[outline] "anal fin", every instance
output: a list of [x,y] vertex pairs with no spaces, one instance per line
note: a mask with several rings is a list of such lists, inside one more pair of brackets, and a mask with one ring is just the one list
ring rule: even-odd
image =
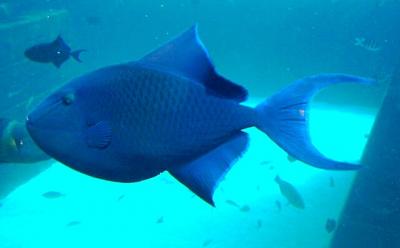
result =
[[246,150],[248,143],[248,134],[241,132],[213,150],[194,160],[187,164],[169,170],[170,173],[193,192],[208,203],[214,207],[213,194],[220,181],[222,180],[233,164],[244,152]]

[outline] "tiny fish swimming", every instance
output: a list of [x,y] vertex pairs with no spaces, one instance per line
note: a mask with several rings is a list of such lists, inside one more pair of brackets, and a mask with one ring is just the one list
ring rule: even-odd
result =
[[83,52],[87,50],[83,49],[77,50],[72,52],[71,49],[64,41],[60,35],[52,42],[48,43],[44,43],[33,46],[27,49],[24,53],[27,58],[33,61],[41,63],[51,63],[58,68],[66,61],[72,56],[76,61],[81,62],[80,55]]
[[[288,182],[283,180],[278,176],[275,177],[275,182],[277,183],[282,194],[288,201],[291,205],[295,207],[300,209],[304,209],[305,207],[304,201],[301,195],[293,185]],[[281,209],[281,207],[278,208]]]
[[214,205],[213,194],[218,184],[234,163],[245,151],[249,142],[248,135],[241,130],[250,127],[256,127],[265,133],[291,156],[308,164],[325,169],[347,170],[356,169],[361,165],[334,161],[325,157],[312,145],[308,132],[308,104],[313,95],[326,86],[346,82],[364,84],[370,84],[374,80],[343,74],[323,74],[298,80],[280,92],[267,99],[254,109],[240,104],[248,98],[245,88],[228,80],[217,73],[204,46],[198,36],[196,25],[185,32],[137,61],[105,67],[76,78],[59,89],[46,99],[29,114],[26,123],[33,140],[48,154],[63,163],[85,174],[107,180],[122,182],[135,182],[151,178],[167,171],[193,192],[210,204]]

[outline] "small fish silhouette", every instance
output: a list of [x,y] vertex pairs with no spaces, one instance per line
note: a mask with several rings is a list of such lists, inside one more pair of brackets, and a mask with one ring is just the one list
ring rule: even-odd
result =
[[330,180],[329,186],[331,187],[335,187],[335,182],[333,177],[331,175]]
[[278,199],[277,201],[276,199],[275,204],[279,212],[282,210],[282,205],[280,201]]
[[43,63],[51,63],[58,68],[66,61],[72,56],[77,62],[82,62],[80,58],[80,54],[86,50],[82,49],[74,51],[71,51],[71,49],[64,41],[59,35],[53,42],[47,43],[42,43],[31,47],[24,51],[25,56],[29,59],[36,62]]
[[259,219],[257,221],[257,229],[260,229],[262,226],[262,221],[263,220]]
[[305,205],[301,195],[300,194],[292,184],[283,180],[278,176],[276,176],[275,180],[278,185],[283,196],[288,200],[290,204],[297,208],[302,209],[306,208],[305,207]]
[[76,226],[82,223],[79,221],[72,221],[66,224],[67,228],[68,227]]
[[265,166],[266,165],[270,164],[271,162],[272,161],[263,160],[265,161],[261,161],[260,164],[261,165]]
[[121,201],[124,197],[125,199],[125,194],[123,194],[119,196],[117,200],[117,201]]
[[250,207],[247,205],[243,205],[240,209],[241,212],[249,212],[250,211]]
[[328,233],[330,233],[334,231],[336,227],[336,221],[334,219],[328,218],[325,225],[325,228]]
[[366,40],[366,38],[362,37],[356,37],[354,43],[354,45],[362,48],[368,51],[373,52],[377,52],[381,50],[381,47],[377,45],[377,42],[373,40]]
[[208,240],[204,241],[202,245],[202,247],[206,247],[213,242],[212,241],[211,239]]
[[288,154],[287,156],[287,160],[291,163],[298,161],[294,158],[294,157]]
[[164,223],[164,217],[162,216],[158,218],[156,222],[158,224]]
[[50,191],[43,193],[42,196],[49,199],[54,199],[62,197],[66,196],[65,195],[65,194],[55,191]]
[[240,208],[240,205],[235,202],[236,201],[230,200],[226,200],[225,202],[230,205],[235,207]]

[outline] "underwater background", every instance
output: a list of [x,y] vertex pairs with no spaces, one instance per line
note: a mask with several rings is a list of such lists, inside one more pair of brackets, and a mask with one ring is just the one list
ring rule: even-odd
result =
[[[103,66],[135,60],[197,23],[200,35],[219,73],[249,89],[250,100],[245,104],[253,106],[298,78],[325,72],[340,72],[375,78],[378,82],[375,86],[341,85],[328,88],[316,97],[311,110],[311,133],[314,143],[324,154],[335,159],[354,162],[360,160],[372,126],[399,59],[400,49],[400,0],[272,0],[192,0],[160,1],[154,0],[66,1],[0,0],[0,117],[22,121],[35,106],[54,90],[77,76]],[[215,195],[216,208],[210,207],[167,173],[143,182],[126,184],[103,181],[77,172],[53,160],[32,164],[0,164],[0,247],[232,247],[328,247],[335,232],[327,227],[328,220],[338,221],[357,172],[320,170],[294,160],[258,130],[249,129],[251,144],[244,156],[236,163],[218,188]],[[81,56],[82,64],[70,59],[58,69],[51,64],[35,63],[24,57],[24,50],[36,44],[54,40],[60,34],[72,49],[87,49]],[[304,210],[290,204],[274,180],[277,175],[294,186],[304,200]]]

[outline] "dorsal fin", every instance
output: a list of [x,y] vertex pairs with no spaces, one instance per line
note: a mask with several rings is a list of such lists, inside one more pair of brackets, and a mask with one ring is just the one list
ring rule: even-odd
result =
[[224,78],[217,74],[205,48],[198,36],[197,25],[194,25],[188,30],[169,42],[140,59],[139,62],[144,65],[155,67],[165,71],[171,72],[203,84],[211,94],[221,97],[236,100],[240,102],[245,100],[247,97],[247,90],[241,86],[234,83]]

